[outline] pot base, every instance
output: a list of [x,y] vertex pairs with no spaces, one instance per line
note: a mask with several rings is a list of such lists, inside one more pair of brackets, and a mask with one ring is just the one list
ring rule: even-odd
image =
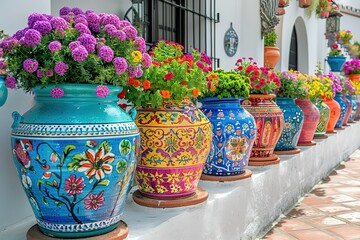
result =
[[280,162],[280,158],[275,154],[271,155],[273,156],[267,157],[250,157],[248,166],[262,166],[278,164]]
[[276,151],[274,151],[275,154],[280,155],[289,155],[296,154],[300,153],[301,149],[297,148],[296,148],[292,150]]
[[308,142],[298,143],[297,146],[313,146],[317,144],[316,142],[312,141]]
[[139,190],[135,191],[132,196],[134,201],[138,204],[142,206],[150,207],[155,208],[171,208],[187,206],[195,205],[206,201],[208,197],[208,193],[205,189],[197,187],[195,194],[192,195],[188,197],[175,199],[173,200],[164,200],[149,198],[142,195]]
[[240,180],[248,178],[252,176],[252,171],[247,169],[245,169],[245,170],[243,173],[235,175],[223,176],[210,175],[202,174],[200,180],[210,181],[227,182]]
[[336,130],[345,130],[345,128],[343,127],[339,127],[341,128],[333,128]]
[[[122,240],[126,238],[128,234],[128,227],[126,223],[122,221],[120,221],[120,223],[115,229],[110,232],[100,235],[92,237],[82,238],[80,239],[85,240]],[[27,240],[60,240],[65,238],[56,238],[48,236],[41,232],[37,224],[35,224],[28,230],[26,236]],[[73,239],[73,236],[68,236]]]
[[337,134],[337,132],[333,130],[331,131],[327,131],[326,134]]
[[328,136],[324,134],[325,135],[314,136],[313,139],[327,139],[328,137]]

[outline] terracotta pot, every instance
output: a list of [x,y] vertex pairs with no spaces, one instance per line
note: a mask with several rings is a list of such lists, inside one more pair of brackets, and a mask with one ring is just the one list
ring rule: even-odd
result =
[[310,6],[312,1],[313,0],[299,0],[299,7],[304,8],[306,8]]
[[342,97],[342,99],[346,102],[347,106],[346,114],[345,115],[344,119],[343,126],[347,126],[348,124],[349,119],[352,111],[352,104],[347,98],[345,94]]
[[329,17],[330,11],[328,10],[324,10],[322,11],[318,14],[319,18],[323,18],[321,19],[328,18]]
[[266,165],[271,164],[278,163],[278,157],[273,153],[276,145],[282,133],[284,126],[284,119],[283,114],[280,108],[273,100],[276,96],[273,94],[251,94],[248,99],[241,102],[241,105],[254,116],[257,129],[257,133],[249,161],[249,165]]
[[303,145],[312,144],[312,140],[318,124],[320,117],[320,113],[317,107],[308,99],[296,99],[296,103],[302,110],[304,114],[304,122],[298,143],[298,145]]
[[270,68],[274,68],[279,60],[280,58],[280,52],[279,48],[275,47],[264,46],[264,66],[269,66]]
[[340,116],[340,107],[339,103],[338,103],[333,99],[329,99],[325,101],[325,103],[330,109],[330,113],[329,120],[327,125],[326,130],[327,133],[331,133],[335,131],[334,130],[336,123],[338,120]]
[[279,0],[278,8],[279,6],[279,8],[283,8],[289,6],[289,0]]
[[284,8],[280,8],[280,7],[276,9],[276,15],[280,16],[285,14],[286,12]]
[[355,82],[360,81],[360,74],[350,74],[348,75],[347,76],[350,81],[351,81]]
[[318,109],[320,113],[320,118],[314,135],[315,137],[319,137],[324,136],[327,130],[327,126],[329,121],[330,113],[330,108],[323,102],[319,102],[315,104]]

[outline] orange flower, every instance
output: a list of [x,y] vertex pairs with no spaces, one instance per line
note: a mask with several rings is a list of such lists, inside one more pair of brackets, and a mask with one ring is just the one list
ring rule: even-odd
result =
[[150,89],[151,85],[150,81],[148,80],[144,80],[142,84],[142,85],[144,89],[145,90],[146,90]]
[[140,85],[140,81],[138,80],[134,80],[134,84],[133,82],[134,87],[139,87]]
[[170,92],[167,90],[160,90],[160,93],[164,99],[169,99],[170,97]]
[[156,66],[161,66],[161,63],[154,61],[152,61],[152,64]]
[[134,78],[130,77],[128,83],[129,86],[132,86],[133,85],[135,81]]
[[193,97],[198,97],[199,95],[199,90],[200,89],[196,88],[192,90],[192,93]]

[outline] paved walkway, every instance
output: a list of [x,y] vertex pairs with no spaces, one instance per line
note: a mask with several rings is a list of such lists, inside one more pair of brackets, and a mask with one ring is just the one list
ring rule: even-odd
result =
[[325,178],[322,182],[315,186],[311,192],[298,202],[295,208],[279,221],[275,226],[263,239],[274,240],[336,240],[344,239],[349,240],[360,240],[360,150],[357,150],[351,155],[349,160],[345,161],[341,164]]

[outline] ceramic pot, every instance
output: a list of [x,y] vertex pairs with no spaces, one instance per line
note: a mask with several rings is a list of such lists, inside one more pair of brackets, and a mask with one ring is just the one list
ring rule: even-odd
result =
[[276,9],[276,15],[280,16],[285,14],[286,12],[284,8],[280,8],[280,7]]
[[136,154],[139,148],[139,131],[132,118],[117,105],[117,95],[122,89],[118,87],[109,86],[110,94],[105,98],[98,98],[95,93],[96,85],[84,84],[64,84],[56,86],[65,90],[62,98],[54,98],[50,97],[50,91],[54,86],[44,88],[36,87],[33,91],[35,95],[35,105],[22,116],[14,111],[13,115],[14,119],[11,141],[15,164],[22,184],[36,218],[40,230],[47,235],[63,238],[74,238],[95,236],[112,230],[117,227],[120,222],[123,211],[137,161]]
[[163,199],[172,200],[191,196],[196,192],[198,183],[206,160],[209,154],[211,148],[212,134],[212,127],[209,121],[202,111],[197,108],[189,99],[184,99],[181,103],[177,104],[172,102],[164,103],[161,108],[139,108],[137,114],[136,123],[140,131],[141,144],[140,159],[136,168],[135,176],[141,195],[155,199]]
[[352,97],[355,102],[357,106],[357,110],[355,114],[355,121],[358,121],[360,118],[360,95],[353,95]]
[[346,96],[346,97],[349,101],[351,103],[352,107],[351,113],[349,118],[348,123],[353,123],[355,121],[355,117],[357,110],[358,106],[357,108],[357,103],[353,100],[353,96],[349,95]]
[[327,18],[329,17],[330,11],[328,10],[325,10],[321,11],[318,15],[318,17],[322,19]]
[[0,75],[0,107],[4,105],[6,101],[8,95],[8,91],[6,85],[5,86],[5,81],[6,75]]
[[355,82],[360,81],[360,74],[350,74],[348,75],[347,76],[350,81],[351,81]]
[[328,65],[329,65],[332,72],[340,72],[343,66],[346,61],[346,57],[342,56],[328,56],[327,59]]
[[240,174],[244,172],[248,165],[249,158],[256,134],[256,129],[254,117],[250,114],[245,109],[240,106],[240,100],[233,98],[225,98],[220,100],[217,98],[205,98],[201,100],[202,105],[201,109],[208,118],[213,127],[212,128],[213,136],[211,153],[207,159],[203,170],[203,174],[219,176],[227,176]]
[[320,116],[319,121],[314,134],[315,137],[320,137],[325,135],[327,130],[327,126],[329,121],[330,115],[330,108],[323,102],[318,102],[315,104],[319,111],[320,112]]
[[340,106],[340,115],[338,121],[336,122],[335,129],[341,129],[344,122],[346,113],[347,113],[348,107],[347,103],[343,100],[342,94],[337,93],[334,98],[334,99]]
[[279,0],[278,8],[279,6],[279,8],[283,8],[289,6],[289,0]]
[[350,116],[352,112],[352,103],[348,100],[347,95],[344,94],[342,97],[342,98],[345,102],[347,104],[347,108],[344,118],[343,126],[347,126],[349,121]]
[[284,117],[282,112],[278,105],[273,101],[276,95],[272,94],[251,94],[248,99],[241,102],[241,106],[251,113],[255,119],[257,131],[256,137],[250,157],[249,161],[249,165],[264,165],[278,163],[277,158],[278,158],[274,153],[274,149],[282,133],[284,126]]
[[273,69],[276,65],[280,58],[280,52],[279,48],[275,47],[264,46],[264,66],[267,66]]
[[296,149],[297,144],[299,139],[304,120],[304,116],[303,112],[299,106],[295,104],[295,99],[291,98],[280,98],[276,97],[276,102],[282,111],[284,116],[284,128],[279,140],[276,145],[275,151],[290,151]]
[[313,0],[299,0],[299,7],[302,8],[306,8],[310,6],[312,1]]
[[336,123],[338,120],[340,116],[340,107],[339,103],[338,103],[333,99],[327,99],[325,102],[325,103],[330,109],[330,114],[328,123],[326,128],[326,132],[329,133],[333,133]]
[[302,110],[304,114],[304,123],[301,131],[300,136],[298,143],[298,145],[304,145],[313,144],[312,140],[314,136],[320,117],[320,113],[316,106],[308,99],[296,99],[295,102]]

